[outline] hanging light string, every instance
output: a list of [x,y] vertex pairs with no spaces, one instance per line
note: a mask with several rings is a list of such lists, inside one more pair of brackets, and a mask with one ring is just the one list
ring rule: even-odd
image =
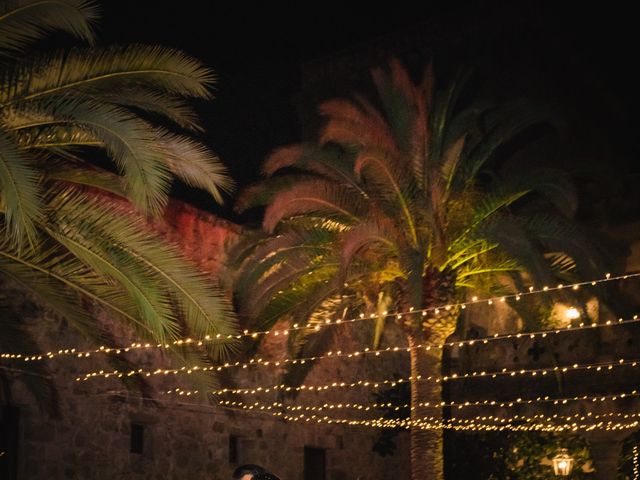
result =
[[[574,431],[587,431],[600,430],[613,431],[631,429],[636,429],[640,423],[636,421],[624,423],[611,421],[585,424],[580,424],[576,422],[563,424],[546,423],[522,424],[492,424],[471,422],[467,423],[459,423],[448,420],[429,421],[405,419],[386,419],[382,417],[375,419],[356,419],[336,418],[314,414],[309,415],[304,413],[293,415],[280,411],[259,411],[289,421],[311,423],[320,423],[378,428],[409,429],[415,427],[426,430],[439,430],[484,431],[544,431],[551,432]],[[224,408],[239,409],[236,407],[228,407]]]
[[[427,351],[441,349],[450,346],[461,346],[479,344],[487,344],[490,340],[519,338],[544,338],[551,334],[559,334],[569,329],[558,329],[537,332],[497,335],[479,339],[448,342],[441,344],[422,344],[411,347],[388,347],[381,349],[365,349],[351,352],[331,351],[324,355],[301,358],[287,358],[279,360],[266,360],[262,358],[252,359],[247,362],[228,362],[224,364],[205,367],[196,366],[186,366],[176,369],[171,368],[147,370],[141,368],[128,370],[115,370],[107,371],[103,370],[87,372],[81,376],[76,377],[76,381],[84,381],[94,378],[107,378],[115,376],[120,378],[133,375],[150,376],[177,374],[189,374],[197,372],[215,371],[219,372],[230,368],[267,367],[278,367],[290,364],[294,365],[328,358],[355,359],[371,355],[377,357],[383,354],[402,352],[421,349]],[[499,372],[471,372],[463,374],[453,374],[442,378],[438,377],[428,377],[429,380],[442,381],[465,378],[486,377],[500,375],[516,375],[530,372],[534,376],[546,369],[508,371],[504,369]],[[637,314],[631,319],[626,320],[621,318],[616,321],[608,321],[603,324],[594,323],[572,328],[572,331],[596,328],[640,322]],[[635,362],[622,359],[618,363],[630,364]],[[555,367],[556,371],[562,368],[579,368],[575,365],[571,367]],[[599,366],[595,364],[586,367]]]
[[[171,408],[189,409],[194,407],[203,408],[215,414],[220,409],[240,411],[246,414],[268,415],[290,421],[298,421],[308,423],[314,422],[319,423],[359,426],[377,428],[403,428],[408,429],[415,424],[418,428],[431,429],[490,430],[490,431],[548,429],[548,431],[561,431],[553,429],[561,428],[574,431],[582,429],[587,430],[605,429],[610,430],[618,430],[637,427],[638,422],[623,423],[605,422],[601,421],[596,424],[580,424],[573,422],[565,425],[549,424],[539,424],[533,426],[521,424],[517,425],[506,424],[502,425],[468,422],[469,419],[447,420],[438,419],[439,423],[436,423],[435,417],[426,417],[413,421],[409,419],[386,419],[382,418],[370,420],[337,419],[326,416],[300,414],[296,415],[290,415],[281,411],[270,411],[247,408],[237,405],[231,405],[219,404],[215,406],[197,403],[168,401],[157,399],[155,401]],[[612,413],[597,415],[588,413],[582,418],[576,418],[580,421],[595,419],[601,419],[609,417],[628,419],[639,417],[640,413],[626,414]],[[94,397],[117,396],[127,399],[149,400],[146,397],[131,395],[130,392],[111,391],[106,392],[87,394]],[[571,422],[575,416],[566,416],[566,421]],[[482,421],[482,417],[477,417]]]
[[[328,320],[314,326],[294,324],[290,328],[259,331],[244,330],[241,334],[221,334],[207,335],[200,339],[186,338],[178,339],[168,343],[134,342],[127,346],[102,346],[89,350],[83,350],[75,348],[61,348],[42,354],[0,353],[0,359],[17,359],[25,361],[40,361],[62,356],[81,358],[88,358],[95,354],[109,354],[118,355],[132,351],[156,349],[166,349],[176,346],[180,347],[189,346],[201,347],[208,343],[219,342],[270,335],[275,336],[288,335],[292,332],[302,330],[319,330],[325,327],[359,322],[382,318],[393,318],[400,319],[404,316],[411,315],[419,315],[426,316],[430,312],[437,314],[442,310],[447,311],[457,308],[464,309],[468,306],[505,302],[510,299],[519,301],[522,297],[566,289],[577,290],[583,286],[590,285],[594,286],[601,283],[639,277],[640,273],[633,273],[617,276],[606,275],[600,279],[569,284],[559,284],[555,287],[544,287],[536,290],[532,285],[528,291],[512,294],[481,299],[475,296],[469,301],[448,304],[420,309],[411,309],[405,312],[374,314],[366,316],[362,312],[357,318]],[[472,341],[451,342],[451,345],[468,343]],[[505,335],[496,335],[496,339],[506,337]]]
[[640,423],[636,421],[628,423],[610,422],[599,422],[595,424],[580,424],[576,423],[564,424],[523,424],[517,425],[507,424],[503,425],[485,424],[457,424],[446,421],[434,422],[415,422],[408,420],[358,420],[333,418],[326,416],[300,414],[295,416],[284,414],[280,412],[273,412],[272,415],[281,417],[287,421],[324,423],[331,424],[341,424],[379,428],[398,428],[409,429],[415,427],[425,430],[448,430],[471,431],[539,431],[552,432],[575,431],[592,431],[596,430],[615,431],[631,429],[636,429]]
[[633,448],[633,480],[640,480],[640,469],[639,454],[639,450],[638,445],[634,445]]
[[640,422],[636,421],[627,423],[613,422],[599,422],[595,424],[579,424],[575,422],[563,425],[553,424],[498,424],[500,425],[476,423],[459,424],[445,420],[426,422],[420,420],[414,421],[407,419],[386,419],[382,417],[371,420],[333,418],[316,414],[309,415],[304,413],[293,415],[280,411],[251,410],[230,406],[222,406],[226,409],[268,414],[287,421],[311,423],[321,423],[339,425],[359,426],[375,428],[409,429],[415,426],[420,429],[431,430],[438,430],[442,429],[470,431],[530,431],[534,430],[541,431],[556,432],[585,430],[583,431],[604,430],[611,431],[637,428]]
[[[576,364],[543,368],[509,370],[505,368],[499,371],[474,371],[461,374],[455,373],[443,376],[418,376],[414,379],[421,381],[425,381],[437,383],[474,378],[496,378],[500,376],[508,376],[512,377],[521,376],[545,376],[550,373],[564,373],[577,370],[593,370],[597,371],[610,370],[619,367],[638,367],[640,360],[630,360],[620,359],[616,361],[590,364]],[[122,378],[137,375],[147,377],[161,375],[168,375],[189,374],[212,371],[220,371],[223,367],[201,367],[197,366],[189,367],[185,366],[177,369],[136,370],[122,371],[117,370],[107,371],[90,372],[80,377],[76,377],[75,381],[85,381],[96,378],[106,378],[113,377]],[[374,385],[374,389],[379,384],[387,385],[390,380],[374,381],[360,380],[356,382],[333,382],[330,386],[337,388],[354,388],[358,386],[365,386]],[[290,387],[293,389],[286,391],[313,390],[327,390],[326,385],[308,386]],[[256,387],[259,391],[282,390],[288,387],[284,384],[267,387]],[[397,383],[411,381],[415,378],[411,376],[404,379],[393,380]],[[227,393],[247,393],[244,388],[237,391],[227,391]],[[274,362],[279,364],[283,362]]]
[[[546,421],[545,425],[551,430],[559,427],[565,430],[577,428],[586,429],[593,429],[604,426],[609,429],[621,429],[621,425],[628,425],[622,428],[632,428],[638,425],[638,421],[624,423],[609,421],[605,423],[602,419],[615,417],[627,420],[639,417],[640,413],[626,414],[612,412],[604,414],[578,414],[567,416],[555,415],[551,416],[539,415],[528,417],[524,415],[517,415],[509,418],[490,416],[478,416],[470,418],[456,418],[442,419],[442,417],[424,417],[417,419],[406,418],[402,419],[390,419],[383,417],[372,419],[340,419],[338,423],[345,423],[372,426],[379,428],[409,428],[414,425],[419,426],[424,426],[429,429],[452,428],[458,426],[463,430],[487,429],[491,430],[504,426],[506,430],[515,427],[519,430],[534,430],[540,428],[540,420]],[[297,407],[288,408],[282,404],[263,405],[258,403],[248,404],[242,402],[222,401],[218,404],[227,407],[232,407],[250,411],[254,410],[274,415],[281,416],[286,419],[293,418],[319,418],[328,419],[328,416],[321,417],[315,414],[309,415],[303,413],[296,416],[289,413],[301,409]],[[581,421],[600,420],[596,423],[579,424],[575,420]],[[559,420],[563,420],[571,423],[560,426],[555,422]],[[305,411],[320,411],[312,407],[308,410]],[[288,409],[283,411],[283,406]],[[526,425],[521,424],[526,421]]]
[[[239,401],[225,400],[219,400],[217,405],[238,407],[247,410],[265,411],[308,412],[321,412],[329,410],[357,410],[361,412],[367,412],[382,409],[397,411],[411,408],[409,404],[399,405],[388,403],[377,403],[366,405],[355,403],[343,403],[335,404],[325,403],[321,405],[290,405],[280,402],[265,404],[258,402],[247,403]],[[579,413],[568,415],[561,415],[557,414],[549,415],[541,414],[529,415],[514,415],[509,417],[489,415],[480,415],[472,417],[450,417],[447,421],[462,423],[485,422],[503,423],[524,422],[528,423],[541,421],[554,422],[559,420],[564,421],[579,421],[600,420],[610,418],[617,418],[628,420],[640,417],[640,412],[628,413],[613,412],[598,414],[590,412],[585,414]],[[417,419],[421,421],[435,421],[442,420],[442,416],[428,416]]]
[[[540,403],[551,403],[555,405],[566,404],[573,401],[590,401],[594,403],[603,402],[608,400],[615,401],[627,398],[632,398],[639,395],[637,389],[632,391],[612,394],[594,395],[584,395],[560,398],[556,398],[549,396],[541,396],[534,398],[526,399],[520,398],[502,401],[500,400],[484,400],[453,402],[438,401],[432,402],[421,402],[417,404],[417,408],[454,408],[461,409],[471,407],[482,407],[487,406],[501,408],[511,408]],[[255,389],[251,390],[241,389],[221,389],[208,392],[213,395],[234,394],[246,394],[267,393],[275,390],[267,389]],[[167,394],[188,395],[195,395],[198,391],[188,390],[177,387],[163,392]],[[312,391],[323,391],[333,387],[335,385],[339,389],[340,383],[336,382],[328,386],[310,388],[306,386],[306,390]],[[383,386],[383,382],[377,382],[379,383],[367,385],[378,388]],[[393,381],[397,384],[402,383],[407,380],[399,379]],[[412,411],[415,407],[409,407]],[[389,386],[391,381],[387,381]],[[286,387],[292,389],[294,387]]]
[[[529,377],[545,376],[551,373],[563,373],[582,370],[592,370],[596,372],[613,370],[614,368],[627,367],[637,368],[640,364],[640,360],[627,360],[621,359],[614,362],[587,364],[576,364],[565,366],[557,366],[545,368],[509,370],[505,369],[495,372],[478,371],[461,374],[454,374],[441,377],[437,376],[428,376],[424,377],[420,375],[393,379],[377,380],[359,380],[351,382],[343,381],[320,385],[306,385],[292,386],[284,384],[278,384],[265,387],[261,386],[244,388],[224,388],[210,392],[215,395],[226,394],[246,394],[267,393],[277,391],[293,392],[306,391],[324,391],[332,389],[357,388],[370,388],[377,389],[384,386],[394,387],[399,384],[415,381],[440,383],[458,380],[477,378],[489,378],[493,379],[503,376],[514,377],[518,376]],[[154,371],[132,370],[128,372],[119,372],[115,373],[103,372],[91,373],[84,377],[77,377],[75,381],[86,381],[93,378],[107,378],[111,376],[119,378],[136,375],[144,376],[190,374],[214,369],[214,367],[192,368],[183,367],[179,369],[159,369]],[[166,393],[179,393],[180,389],[172,389]]]
[[[544,338],[550,335],[555,335],[570,331],[576,331],[620,325],[626,325],[640,322],[637,314],[629,319],[608,320],[603,323],[582,323],[574,327],[569,325],[551,330],[542,330],[535,332],[496,334],[491,336],[467,340],[457,340],[439,344],[425,343],[411,347],[388,347],[377,349],[367,348],[351,352],[343,352],[339,350],[322,355],[300,358],[291,358],[279,360],[266,360],[262,358],[252,359],[247,362],[228,362],[224,364],[210,367],[211,370],[221,371],[230,368],[246,368],[254,366],[278,366],[288,364],[303,364],[309,361],[314,361],[326,358],[353,358],[368,355],[379,356],[383,354],[401,352],[410,352],[411,350],[424,348],[426,351],[442,349],[449,347],[462,347],[482,344],[487,345],[490,341],[499,340],[527,338],[533,339],[538,338]],[[119,348],[116,353],[129,352],[133,347]],[[0,354],[0,358],[21,358],[11,354]],[[145,344],[139,348],[161,348],[160,344],[154,347],[149,344]],[[91,356],[86,352],[78,352],[79,357]],[[95,376],[96,372],[88,372],[85,376]],[[110,377],[119,372],[108,372]],[[197,346],[202,346],[204,342],[197,342]],[[111,353],[105,349],[104,353]],[[27,357],[21,357],[27,361]]]

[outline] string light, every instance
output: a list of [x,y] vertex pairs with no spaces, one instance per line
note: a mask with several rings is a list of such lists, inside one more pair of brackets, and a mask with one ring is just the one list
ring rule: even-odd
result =
[[[513,400],[502,401],[496,400],[484,400],[457,402],[447,402],[443,401],[429,402],[421,402],[417,404],[417,408],[443,408],[447,407],[460,409],[470,407],[484,407],[511,408],[539,403],[552,403],[555,405],[564,405],[570,402],[577,401],[590,401],[594,403],[603,402],[609,400],[616,401],[626,398],[638,396],[638,390],[613,394],[595,395],[591,396],[587,395],[558,398],[553,398],[549,396],[540,396],[535,398],[527,399],[518,398]],[[268,393],[275,390],[259,387],[253,390],[241,389],[227,389],[215,390],[208,392],[213,395],[230,394],[245,394]],[[165,392],[167,394],[174,394],[185,395],[189,390],[178,388],[170,389]],[[326,385],[322,389],[306,388],[310,391],[322,391],[328,389]],[[404,405],[397,408],[409,408],[415,410],[414,406]]]
[[[633,391],[613,394],[593,395],[585,395],[559,398],[555,398],[548,396],[541,396],[534,398],[527,399],[519,398],[511,400],[502,401],[498,400],[483,400],[456,402],[447,402],[443,401],[429,402],[421,402],[417,404],[417,408],[443,408],[448,407],[461,409],[471,407],[484,407],[511,408],[540,403],[552,403],[555,405],[564,405],[570,402],[577,401],[589,401],[594,403],[603,402],[608,400],[615,401],[638,396],[638,390],[631,390]],[[222,389],[210,391],[211,395],[231,394],[235,393],[244,394],[267,393],[273,390],[263,389],[258,389],[247,391],[244,389]],[[180,388],[175,388],[166,391],[167,394],[174,394],[188,391]],[[321,391],[326,388],[321,389],[308,389],[311,391]],[[409,409],[414,410],[413,405]]]
[[506,424],[501,425],[478,423],[468,423],[462,424],[446,420],[431,422],[419,421],[413,421],[409,419],[386,419],[382,417],[375,419],[344,419],[314,414],[310,415],[303,413],[296,415],[290,415],[284,412],[274,412],[264,411],[264,412],[288,421],[324,423],[331,424],[343,424],[355,426],[363,426],[375,428],[401,428],[408,429],[414,427],[426,430],[438,430],[445,429],[450,430],[473,431],[539,431],[552,432],[575,431],[590,431],[597,430],[614,431],[638,428],[640,422],[634,421],[629,423],[599,422],[595,424],[580,424],[575,422],[567,424],[522,424],[518,425]]
[[297,421],[364,426],[376,428],[403,428],[408,429],[414,426],[425,430],[442,429],[482,431],[501,431],[505,430],[518,431],[525,431],[538,430],[556,432],[570,430],[574,431],[581,430],[616,430],[636,428],[640,423],[636,421],[629,423],[599,422],[595,424],[579,424],[575,422],[563,425],[553,424],[497,424],[478,423],[473,419],[456,420],[452,419],[445,420],[434,417],[412,420],[408,418],[402,419],[389,419],[382,417],[371,419],[342,419],[314,414],[310,415],[303,413],[292,415],[282,411],[273,411],[267,408],[255,410],[252,405],[244,405],[238,402],[232,404],[220,403],[222,407],[240,409],[247,411],[255,411],[272,415],[291,421]]
[[[210,392],[214,394],[245,394],[268,393],[274,391],[297,392],[306,390],[311,391],[323,391],[341,388],[371,388],[375,389],[388,385],[393,387],[398,384],[416,381],[422,381],[438,383],[475,378],[489,378],[493,379],[502,376],[514,377],[519,376],[528,376],[532,377],[545,376],[550,373],[563,373],[580,370],[592,370],[596,372],[608,371],[621,367],[638,367],[640,364],[639,360],[627,361],[621,359],[615,362],[591,364],[575,364],[568,366],[557,366],[546,368],[510,370],[504,369],[497,372],[490,372],[482,371],[448,375],[443,377],[433,376],[424,377],[420,375],[393,379],[379,380],[359,380],[351,382],[334,382],[322,385],[307,385],[291,386],[284,384],[278,384],[266,387],[260,386],[256,387],[231,389],[227,388]],[[181,373],[192,373],[196,371],[207,371],[216,367],[207,367],[185,371],[186,366],[176,370],[166,369],[146,372],[141,369],[128,372],[99,372],[88,374],[84,377],[77,377],[75,381],[86,381],[92,378],[115,376],[121,378],[125,376],[140,375],[149,376],[162,374],[167,375],[175,375]]]
[[640,467],[638,445],[634,445],[633,448],[633,480],[640,480]]
[[[415,424],[418,428],[431,429],[439,428],[465,430],[488,430],[492,431],[511,430],[531,430],[535,429],[548,431],[581,430],[619,430],[638,427],[639,422],[624,423],[604,422],[583,425],[576,422],[564,425],[551,424],[523,425],[502,425],[480,424],[464,419],[460,419],[461,426],[454,421],[440,419],[440,424],[424,420],[428,417],[414,421],[410,419],[386,419],[382,418],[367,420],[336,419],[325,416],[301,414],[294,416],[281,411],[271,411],[248,408],[229,404],[219,403],[219,407],[226,409],[243,411],[247,413],[265,414],[291,421],[312,422],[334,424],[360,425],[377,428],[410,428]],[[605,418],[611,416],[627,419],[638,417],[640,413],[627,414],[611,413],[599,415],[589,413],[582,417],[589,419]],[[176,406],[185,407],[196,407],[210,408],[214,413],[216,407],[200,404],[167,402],[158,399],[157,401],[170,407]],[[128,392],[111,392],[88,394],[92,396],[116,395],[125,398],[133,398],[144,400],[143,396],[133,396]],[[572,420],[572,416],[564,417],[559,416],[560,420],[565,417],[568,422]],[[586,420],[581,417],[580,421]]]
[[[259,402],[255,402],[248,404],[244,402],[228,400],[219,400],[218,404],[222,406],[232,406],[247,410],[274,411],[285,410],[289,412],[320,412],[328,410],[345,410],[354,409],[362,412],[366,412],[381,409],[391,409],[396,411],[410,408],[410,404],[398,405],[387,403],[377,403],[366,405],[355,403],[345,403],[333,404],[325,403],[321,405],[290,405],[280,402],[275,402],[268,404],[263,404]],[[538,414],[530,416],[524,415],[514,415],[509,417],[488,415],[480,415],[473,417],[450,417],[447,421],[459,423],[489,422],[502,423],[524,422],[529,423],[541,421],[554,422],[559,420],[570,421],[579,421],[600,420],[610,418],[620,418],[626,420],[640,417],[640,413],[628,413],[612,412],[601,414],[595,414],[591,412],[585,414],[579,413],[571,415],[562,415],[556,414],[552,415]],[[429,422],[442,420],[441,416],[420,417],[416,420]]]
[[[190,374],[195,372],[220,371],[232,368],[245,368],[258,366],[269,367],[278,367],[289,364],[294,365],[329,358],[356,359],[368,355],[379,356],[383,354],[402,352],[409,352],[414,349],[435,350],[455,345],[460,346],[479,344],[485,344],[492,340],[516,338],[530,338],[545,337],[551,334],[558,334],[567,330],[557,329],[555,330],[526,333],[507,334],[479,339],[458,341],[441,344],[422,344],[411,347],[388,347],[381,349],[365,349],[351,352],[331,351],[324,355],[293,359],[287,358],[279,360],[252,359],[247,362],[228,362],[224,364],[206,367],[194,366],[189,367],[185,366],[178,369],[166,369],[158,368],[154,370],[134,369],[126,371],[121,370],[103,371],[105,370],[86,372],[82,377],[77,377],[76,381],[84,381],[94,378],[102,377],[107,378],[115,376],[120,378],[133,375],[152,376],[174,374]],[[574,369],[605,367],[611,364],[594,364],[590,365],[577,365],[561,367],[554,367],[549,369],[519,370],[510,371],[505,369],[499,372],[490,372],[482,371],[459,374],[453,374],[442,378],[431,376],[425,379],[438,382],[457,379],[487,377],[495,377],[501,375],[509,375],[513,376],[528,374],[535,376],[539,373],[545,374],[551,371],[566,371]],[[574,328],[572,330],[582,329],[633,323],[639,321],[636,315],[630,320],[619,319],[615,322],[608,322],[604,324],[592,324]],[[635,367],[637,362],[620,359],[615,366],[630,365]]]
[[[40,361],[62,356],[67,356],[79,358],[87,358],[95,354],[113,354],[118,355],[132,351],[154,349],[167,349],[173,347],[195,346],[200,347],[208,343],[219,342],[226,342],[230,340],[237,340],[248,337],[253,338],[264,335],[285,336],[295,331],[302,330],[317,330],[329,326],[366,321],[383,318],[400,318],[404,315],[420,315],[425,316],[430,312],[439,313],[440,309],[447,311],[453,308],[465,308],[469,306],[481,304],[492,304],[496,301],[504,302],[508,299],[520,300],[524,296],[531,295],[566,289],[578,290],[580,287],[588,285],[594,286],[600,283],[639,277],[640,273],[634,273],[617,276],[606,274],[603,278],[566,285],[560,284],[555,287],[544,287],[538,290],[530,286],[528,291],[482,299],[475,296],[469,301],[429,307],[424,309],[413,309],[407,312],[387,313],[380,315],[372,314],[368,317],[363,314],[351,319],[345,319],[327,320],[323,323],[314,326],[293,324],[290,328],[277,330],[253,331],[245,330],[241,333],[207,335],[201,339],[186,338],[174,340],[169,343],[148,343],[135,342],[127,346],[114,347],[110,346],[100,346],[96,349],[86,350],[81,350],[74,348],[63,348],[42,354],[0,353],[0,359],[17,359],[25,361]],[[452,345],[461,342],[451,342]]]
[[[412,347],[388,347],[381,349],[374,349],[366,348],[362,350],[350,352],[344,352],[338,351],[321,356],[317,356],[295,359],[285,359],[277,361],[271,361],[258,358],[245,363],[235,362],[216,367],[221,369],[233,367],[239,367],[244,368],[255,365],[271,365],[289,363],[298,363],[303,364],[308,361],[313,361],[329,357],[351,358],[361,355],[373,355],[378,356],[382,354],[399,352],[422,348],[427,350],[436,349],[442,349],[446,347],[461,347],[479,344],[486,344],[490,341],[519,338],[544,338],[550,335],[563,333],[569,330],[575,331],[636,323],[640,321],[637,314],[630,319],[624,319],[620,318],[615,321],[608,321],[604,323],[582,323],[578,326],[568,326],[556,329],[533,332],[501,334],[495,334],[489,337],[473,339],[452,341],[439,344],[422,344]],[[137,348],[163,348],[160,344],[153,346],[149,344],[132,344],[132,346],[118,349],[101,347],[95,352],[114,353],[118,354],[128,352]],[[21,357],[15,354],[0,354],[0,358],[33,360],[33,357]],[[79,352],[78,357],[88,357],[91,353],[85,352]],[[47,358],[52,358],[56,355],[49,352]],[[202,346],[204,342],[194,342],[198,346]],[[164,345],[165,348],[170,348],[170,345]],[[193,342],[185,341],[185,345]],[[44,359],[40,355],[37,359]]]

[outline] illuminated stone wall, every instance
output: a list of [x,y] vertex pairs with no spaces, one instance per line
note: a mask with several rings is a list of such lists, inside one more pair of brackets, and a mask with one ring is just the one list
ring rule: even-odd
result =
[[[127,390],[119,380],[111,378],[76,383],[75,377],[89,370],[114,369],[100,355],[87,358],[61,357],[48,363],[59,392],[60,415],[56,417],[41,410],[19,380],[12,384],[13,401],[20,406],[20,479],[208,479],[229,479],[231,471],[241,463],[259,463],[276,472],[285,480],[302,480],[305,446],[325,449],[327,480],[380,480],[396,477],[408,477],[408,441],[406,433],[399,436],[397,454],[383,458],[371,451],[378,434],[376,430],[361,427],[285,422],[268,414],[225,409],[200,399],[186,399],[161,393],[185,379],[174,377],[150,378],[146,385],[154,400],[143,400],[136,390]],[[173,204],[165,223],[156,225],[157,230],[182,248],[186,255],[210,275],[218,272],[225,242],[239,233],[239,227],[183,204]],[[392,378],[392,372],[406,370],[406,355],[393,355],[386,359],[362,358],[347,363],[333,360],[319,362],[307,378],[306,384],[321,384],[365,378],[374,379]],[[68,328],[65,322],[40,309],[19,290],[4,286],[20,306],[23,322],[31,327],[35,337],[45,350],[66,346],[91,349],[90,344]],[[366,404],[375,401],[370,390],[348,389],[315,394],[302,394],[297,401],[306,404],[359,402]],[[279,371],[272,368],[256,368],[227,373],[222,379],[226,385],[246,386],[279,384]],[[370,330],[346,325],[335,328],[332,349],[346,351],[360,349],[370,341]],[[157,351],[129,354],[129,359],[144,368],[171,367],[170,360]],[[96,311],[96,319],[108,327],[123,345],[135,340],[132,331]],[[281,358],[284,345],[275,338],[263,343],[259,355],[272,359]],[[140,425],[144,432],[142,453],[131,453],[132,423]],[[249,403],[256,401],[269,403],[278,399],[277,395],[229,397]],[[385,339],[388,345],[403,344],[402,336],[392,330]],[[336,418],[353,418],[353,411],[330,413]],[[230,444],[235,440],[237,458],[230,458]]]

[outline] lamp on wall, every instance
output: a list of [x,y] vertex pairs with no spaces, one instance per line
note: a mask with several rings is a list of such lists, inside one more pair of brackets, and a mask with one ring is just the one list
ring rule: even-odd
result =
[[553,467],[555,476],[564,477],[568,477],[571,473],[573,469],[574,464],[574,460],[568,453],[567,449],[563,448],[558,453],[552,460]]

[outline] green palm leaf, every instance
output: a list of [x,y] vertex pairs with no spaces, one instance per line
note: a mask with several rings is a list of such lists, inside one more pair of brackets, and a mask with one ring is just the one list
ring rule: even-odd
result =
[[188,97],[210,98],[210,87],[214,80],[213,73],[198,61],[176,50],[154,46],[130,45],[129,46],[85,49],[78,49],[31,60],[26,63],[18,64],[4,74],[5,87],[0,93],[0,104],[4,106],[27,101],[40,101],[53,97],[64,95],[88,95],[99,97],[102,92],[106,92],[109,98],[113,98],[113,92],[122,88],[126,95],[127,88],[145,89]]
[[34,222],[36,221],[40,211],[39,188],[39,176],[28,157],[15,144],[12,138],[0,128],[0,211],[3,215],[8,229],[6,233],[11,241],[21,246],[26,239],[31,245],[36,243]]
[[[94,245],[100,250],[100,254],[111,259],[126,272],[134,266],[147,277],[152,278],[162,286],[162,290],[177,301],[188,332],[200,337],[221,333],[226,336],[237,333],[232,311],[228,302],[212,283],[199,274],[194,266],[190,265],[180,256],[176,250],[165,244],[149,230],[147,226],[125,209],[113,206],[107,209],[97,202],[82,195],[70,195],[58,191],[50,206],[62,217],[57,223],[71,224],[79,227],[76,236],[94,239]],[[115,272],[103,264],[101,259],[89,257],[87,262],[98,262],[97,267],[108,268],[103,273],[112,277]],[[219,356],[224,356],[226,350],[230,345],[220,344]],[[122,277],[116,274],[116,278],[122,282]],[[133,291],[134,297],[140,293]],[[169,315],[168,320],[176,318]],[[101,239],[98,243],[95,239]]]
[[228,176],[226,167],[220,162],[219,158],[212,154],[207,147],[185,137],[172,134],[162,131],[158,145],[161,154],[164,158],[168,168],[171,172],[189,186],[200,188],[210,193],[219,204],[223,202],[222,192],[231,193],[235,182]]
[[8,0],[0,3],[0,54],[6,54],[10,52],[21,52],[35,41],[44,37],[52,31],[64,31],[89,42],[93,41],[92,23],[98,18],[98,9],[93,1],[83,0]]

